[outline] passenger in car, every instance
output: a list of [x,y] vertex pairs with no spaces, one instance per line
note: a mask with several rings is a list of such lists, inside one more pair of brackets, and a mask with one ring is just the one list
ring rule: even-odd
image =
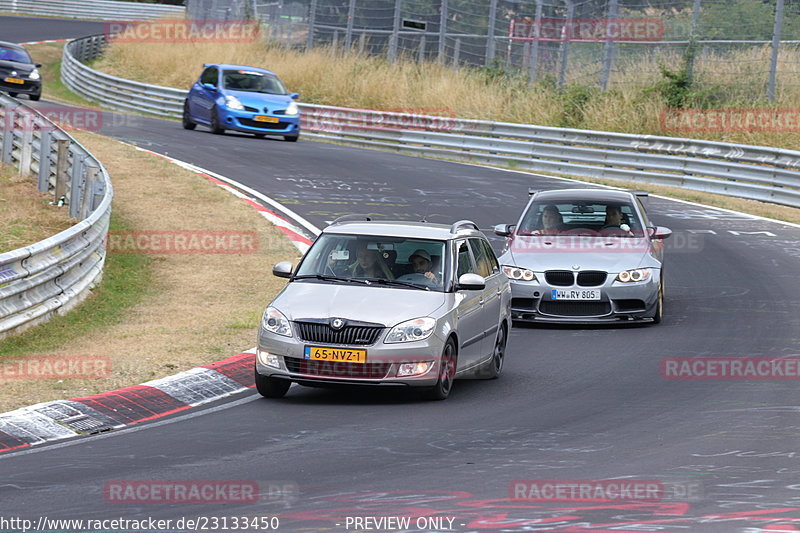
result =
[[377,278],[394,279],[394,275],[389,268],[381,255],[377,249],[368,249],[366,245],[358,247],[356,254],[356,262],[351,265],[348,269],[351,276],[354,277]]

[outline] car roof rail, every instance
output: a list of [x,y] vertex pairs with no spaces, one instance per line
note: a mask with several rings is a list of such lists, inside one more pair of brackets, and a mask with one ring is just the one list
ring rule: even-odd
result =
[[477,224],[472,221],[464,219],[466,220],[461,220],[456,222],[451,226],[450,233],[453,234],[457,233],[459,228],[468,226],[472,226],[476,230],[481,231]]
[[344,215],[337,218],[329,224],[332,225],[339,224],[344,222],[353,221],[372,221],[372,217],[370,215],[358,214],[347,214],[349,215]]

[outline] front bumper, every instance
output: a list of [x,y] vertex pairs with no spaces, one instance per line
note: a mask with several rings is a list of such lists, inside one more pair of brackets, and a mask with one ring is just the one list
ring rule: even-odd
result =
[[[622,283],[614,281],[615,275],[609,274],[605,282],[598,286],[558,286],[546,283],[544,273],[536,272],[538,281],[526,282],[512,281],[512,319],[516,321],[563,323],[594,323],[651,320],[656,312],[658,300],[659,273],[654,269],[654,274],[648,281],[635,283]],[[585,290],[590,289],[600,290],[600,300],[560,300],[552,298],[552,292],[559,289]]]
[[10,93],[14,93],[30,95],[41,95],[41,81],[35,81],[24,79],[24,84],[18,84],[6,82],[4,77],[0,76],[0,91]]
[[[371,346],[347,346],[304,341],[296,337],[290,338],[275,335],[262,330],[259,337],[256,359],[256,369],[259,374],[266,376],[285,379],[302,384],[333,384],[388,385],[416,387],[430,387],[437,383],[439,359],[444,347],[444,342],[434,335],[423,341],[405,343],[387,344],[383,343],[383,336]],[[317,346],[339,348],[362,349],[367,350],[367,359],[365,363],[354,363],[315,361],[305,358],[304,352],[306,346]],[[417,362],[430,361],[434,363],[423,375],[396,377],[400,364]],[[277,356],[277,367],[266,364],[266,353]]]
[[[227,129],[247,133],[253,133],[273,135],[295,135],[300,133],[300,119],[299,115],[278,115],[267,113],[256,113],[245,111],[239,111],[227,109],[220,112],[220,125]],[[279,122],[259,122],[255,120],[256,116],[274,117]]]

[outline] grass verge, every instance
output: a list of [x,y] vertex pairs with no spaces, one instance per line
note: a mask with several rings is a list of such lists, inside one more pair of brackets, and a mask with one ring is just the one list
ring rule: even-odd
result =
[[0,233],[0,253],[6,252],[32,244],[62,231],[71,226],[75,221],[69,218],[66,209],[48,205],[52,197],[38,190],[33,178],[26,176],[19,176],[17,169],[10,166],[1,166],[0,171],[0,219],[2,226]]
[[271,275],[271,265],[282,259],[294,260],[299,254],[280,232],[239,199],[198,176],[157,157],[92,133],[72,133],[108,168],[115,189],[113,231],[120,232],[148,231],[163,234],[178,231],[201,236],[218,230],[255,235],[253,253],[109,253],[104,281],[83,304],[64,316],[0,342],[0,371],[21,361],[43,361],[57,356],[103,358],[110,362],[111,374],[101,379],[54,379],[49,376],[33,376],[27,379],[12,378],[0,372],[0,412],[42,401],[82,396],[146,381],[224,358],[254,346],[262,308],[284,283]]

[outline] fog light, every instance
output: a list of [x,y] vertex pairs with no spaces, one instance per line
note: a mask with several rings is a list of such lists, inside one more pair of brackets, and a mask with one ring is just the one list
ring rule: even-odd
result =
[[279,359],[277,355],[264,351],[258,350],[258,357],[260,362],[264,365],[269,366],[275,368],[280,368]]
[[426,362],[406,363],[400,364],[399,368],[397,372],[397,377],[405,377],[421,375],[427,372],[432,366],[432,362]]

